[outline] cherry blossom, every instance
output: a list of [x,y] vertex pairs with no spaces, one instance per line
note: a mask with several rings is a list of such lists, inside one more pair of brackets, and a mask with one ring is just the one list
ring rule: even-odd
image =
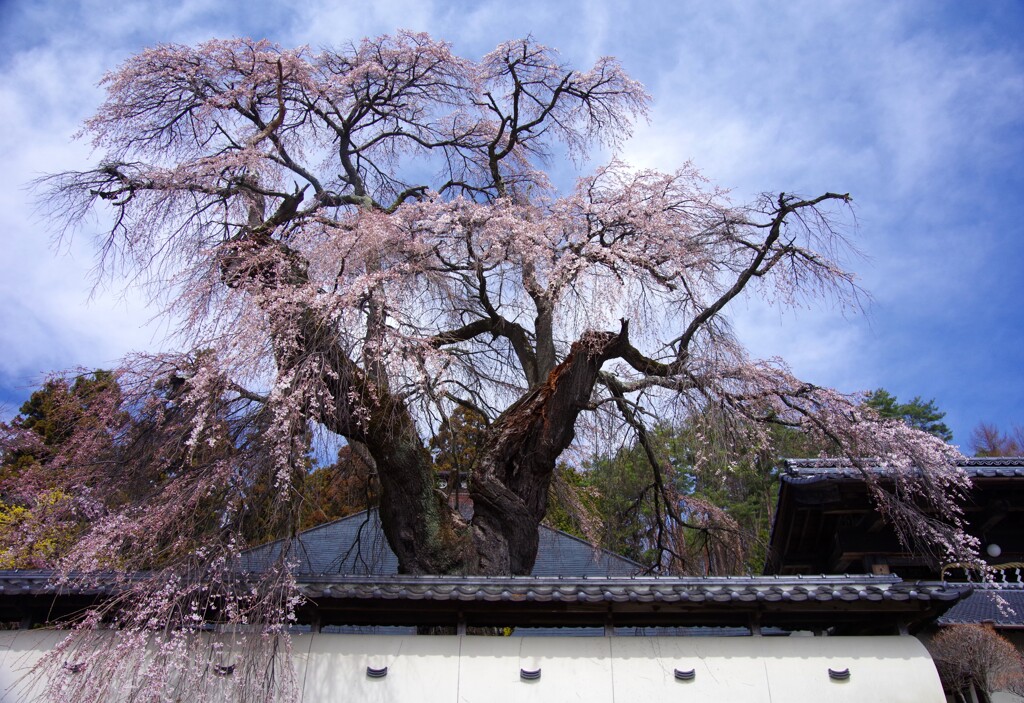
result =
[[[108,98],[81,131],[99,153],[96,168],[44,177],[38,185],[57,227],[69,237],[94,211],[111,219],[97,246],[100,272],[128,274],[168,316],[186,353],[128,359],[117,373],[126,394],[123,407],[148,430],[120,442],[119,465],[104,476],[144,479],[150,489],[116,502],[101,488],[104,511],[66,566],[81,570],[155,568],[147,598],[121,624],[141,642],[173,619],[182,632],[208,617],[214,600],[231,624],[261,622],[274,637],[288,626],[288,563],[241,593],[232,568],[243,545],[238,526],[252,505],[255,486],[272,486],[279,535],[293,535],[297,491],[318,435],[338,436],[374,466],[380,482],[383,530],[405,573],[529,574],[556,464],[567,452],[633,436],[645,444],[654,475],[670,470],[644,437],[653,417],[691,417],[714,410],[739,441],[770,450],[772,423],[798,428],[830,442],[862,469],[881,508],[907,538],[923,538],[941,560],[973,560],[976,545],[964,535],[956,499],[967,486],[956,449],[862,407],[859,398],[798,381],[780,360],[751,360],[727,321],[730,304],[751,294],[787,306],[825,299],[857,308],[860,292],[844,262],[850,253],[846,193],[765,195],[751,205],[737,205],[688,163],[672,174],[637,170],[613,158],[560,195],[545,176],[544,165],[561,157],[583,165],[594,148],[616,148],[646,111],[649,96],[609,57],[580,72],[531,39],[507,42],[477,62],[455,56],[449,45],[422,34],[402,33],[317,52],[243,39],[155,47],[131,58],[104,80]],[[437,490],[429,439],[457,407],[474,408],[490,423],[468,484],[475,511],[471,521],[450,508]],[[725,520],[711,507],[666,493],[666,518],[707,528]],[[155,670],[145,684],[157,699],[179,675]],[[194,659],[188,642],[173,636],[160,644]],[[89,463],[80,453],[61,460],[77,467]]]

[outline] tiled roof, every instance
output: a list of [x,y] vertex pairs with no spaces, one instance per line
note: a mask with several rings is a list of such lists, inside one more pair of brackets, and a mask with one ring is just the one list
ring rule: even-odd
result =
[[[854,479],[858,480],[862,479],[861,469],[857,468],[847,459],[824,458],[826,459],[790,459],[785,461],[785,471],[782,476],[784,481],[797,483],[825,479]],[[1024,457],[994,457],[992,458],[969,458],[959,462],[970,478],[1001,478],[1024,477]],[[887,470],[886,466],[869,464],[864,467],[868,470],[883,472]]]
[[[749,576],[711,577],[583,577],[579,578],[522,576],[504,577],[470,576],[325,576],[297,577],[298,587],[304,595],[318,600],[339,598],[377,600],[499,601],[550,602],[715,603],[865,601],[953,601],[961,598],[971,586],[938,582],[905,582],[893,575]],[[52,580],[53,572],[42,570],[0,570],[0,595],[106,594],[116,589],[115,580],[92,579],[100,585],[79,586],[57,585]]]
[[690,577],[577,578],[410,576],[306,578],[298,581],[305,596],[318,599],[339,598],[356,599],[467,601],[617,603],[716,603],[866,601],[955,601],[964,594],[965,588],[937,582],[904,582],[895,576],[839,575],[808,577],[801,576]]
[[941,625],[988,623],[1001,628],[1024,628],[1024,588],[999,588],[997,589],[980,589],[973,592],[966,598],[953,606],[936,621]]
[[[294,571],[297,575],[393,575],[398,573],[398,560],[385,539],[377,510],[370,510],[315,527],[300,533],[293,542],[291,558],[297,561]],[[539,532],[539,549],[532,572],[533,576],[629,576],[642,571],[642,565],[589,544],[564,532],[541,526]],[[247,551],[243,556],[245,569],[259,571],[276,561],[285,542],[275,541]]]
[[[306,600],[296,608],[296,624],[310,627],[347,626],[580,628],[639,627],[741,627],[751,631],[774,627],[790,630],[830,629],[842,635],[886,631],[899,625],[917,629],[930,622],[969,592],[969,586],[929,582],[904,582],[892,575],[675,578],[671,577],[569,577],[389,576],[316,575],[297,578],[297,587]],[[117,594],[119,587],[113,577],[86,588],[54,586],[48,572],[0,571],[0,617],[10,621],[31,617],[37,623],[75,616],[84,607]]]

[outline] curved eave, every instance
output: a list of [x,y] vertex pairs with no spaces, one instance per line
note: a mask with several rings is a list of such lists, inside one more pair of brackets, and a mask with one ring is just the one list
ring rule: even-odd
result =
[[932,582],[903,582],[894,577],[848,576],[795,577],[661,578],[655,577],[578,579],[447,577],[334,577],[299,581],[300,589],[310,603],[304,607],[322,623],[374,624],[501,626],[560,626],[573,627],[610,625],[632,627],[740,626],[800,629],[852,628],[881,630],[897,625],[915,626],[938,616],[968,592],[967,588]]
[[[299,578],[298,588],[307,601],[299,607],[299,622],[318,624],[449,626],[620,626],[769,626],[799,629],[856,627],[860,630],[920,623],[936,618],[969,592],[968,587],[932,582],[904,582],[893,576],[854,575],[681,578],[652,577],[608,578],[405,576],[324,576]],[[13,621],[31,616],[36,622],[68,616],[121,590],[114,578],[94,578],[89,586],[58,585],[49,572],[0,572],[0,617]]]

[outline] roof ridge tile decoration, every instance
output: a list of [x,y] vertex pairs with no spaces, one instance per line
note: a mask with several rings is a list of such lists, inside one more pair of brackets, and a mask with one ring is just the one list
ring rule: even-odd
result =
[[[820,480],[860,479],[864,470],[883,473],[894,469],[885,464],[869,458],[861,460],[862,466],[858,467],[849,458],[813,458],[809,459],[785,459],[782,479],[790,483],[813,482]],[[1024,477],[1024,457],[971,457],[957,462],[970,477],[992,478],[997,477]]]
[[[770,599],[831,601],[878,600],[878,596],[900,600],[912,598],[945,601],[957,600],[973,589],[971,585],[932,581],[902,581],[898,576],[841,574],[816,576],[682,577],[650,576],[626,578],[618,577],[591,577],[583,579],[519,576],[319,576],[298,578],[299,590],[308,597],[317,599],[332,598],[406,600],[516,600],[597,602],[604,600],[626,600],[675,602],[680,600],[697,601],[712,599],[718,602]],[[108,590],[104,578],[96,577],[91,584],[80,587],[72,585],[55,586],[52,571],[21,571],[0,571],[0,594],[53,595],[57,593],[92,594]],[[113,576],[106,582],[117,588]]]

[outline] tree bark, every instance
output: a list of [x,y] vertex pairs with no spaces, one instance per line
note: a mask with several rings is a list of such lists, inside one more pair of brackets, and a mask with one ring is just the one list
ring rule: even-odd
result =
[[373,459],[381,486],[380,511],[382,527],[389,544],[398,558],[400,572],[411,574],[451,573],[465,570],[465,521],[448,507],[442,493],[436,489],[432,458],[419,435],[414,418],[404,401],[390,393],[385,384],[370,384],[365,372],[338,348],[327,324],[322,324],[314,313],[302,312],[300,339],[288,347],[303,350],[301,359],[279,359],[283,368],[293,368],[314,356],[317,360],[313,367],[320,383],[329,388],[336,402],[330,412],[322,412],[318,419],[328,428],[350,441],[363,444]]
[[384,533],[398,559],[400,572],[411,574],[457,573],[491,575],[529,575],[537,555],[539,526],[546,513],[549,484],[558,458],[573,440],[576,417],[590,399],[602,365],[609,359],[624,354],[629,347],[627,322],[619,332],[590,332],[574,343],[568,356],[551,370],[545,382],[530,389],[490,426],[468,488],[475,510],[470,524],[447,504],[442,491],[437,490],[432,458],[420,436],[412,414],[404,402],[388,392],[385,385],[369,384],[365,372],[334,345],[329,329],[312,311],[301,313],[299,339],[281,347],[302,350],[300,357],[278,356],[282,368],[297,369],[315,356],[318,379],[329,387],[336,402],[332,412],[319,418],[329,429],[366,446],[375,463],[381,486],[380,514]]
[[621,332],[590,332],[574,344],[567,358],[552,370],[544,383],[531,389],[494,422],[471,478],[469,489],[474,506],[471,535],[477,558],[476,571],[483,574],[530,574],[537,554],[539,527],[547,509],[548,490],[557,459],[573,440],[575,420],[590,397],[603,363],[622,352],[627,344],[627,326],[624,322]]

